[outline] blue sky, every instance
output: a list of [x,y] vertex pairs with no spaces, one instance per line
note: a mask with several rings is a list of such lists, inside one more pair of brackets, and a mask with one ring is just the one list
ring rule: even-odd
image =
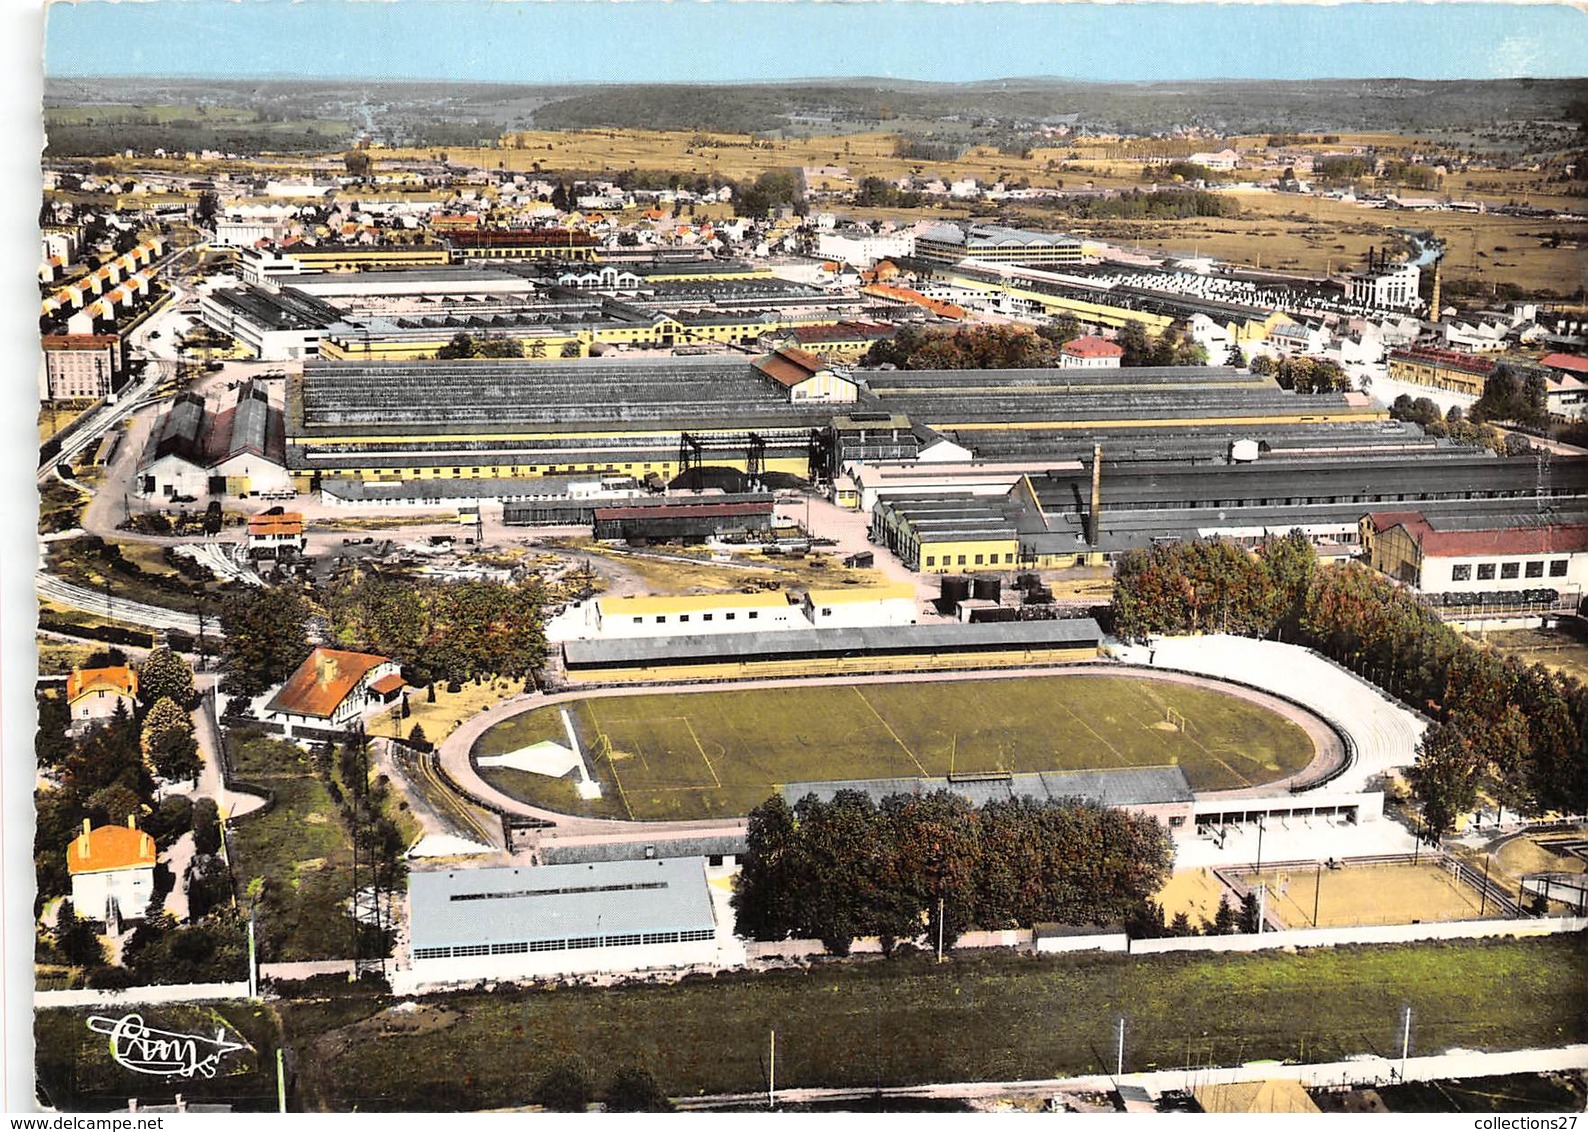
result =
[[1348,4],[926,3],[904,0],[841,3],[673,0],[391,0],[151,0],[139,3],[81,0],[49,6],[45,65],[51,75],[314,76],[535,82],[738,81],[855,76],[954,81],[1033,76],[1125,81],[1237,78],[1411,77],[1424,78],[1555,77],[1588,74],[1588,12],[1564,5],[1405,3]]

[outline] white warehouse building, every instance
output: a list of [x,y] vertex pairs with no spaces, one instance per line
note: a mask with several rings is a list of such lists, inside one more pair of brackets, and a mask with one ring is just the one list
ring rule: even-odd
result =
[[409,878],[410,972],[405,982],[427,985],[610,971],[627,971],[716,964],[718,958],[717,923],[706,875],[705,856],[527,867],[505,867],[411,873]]

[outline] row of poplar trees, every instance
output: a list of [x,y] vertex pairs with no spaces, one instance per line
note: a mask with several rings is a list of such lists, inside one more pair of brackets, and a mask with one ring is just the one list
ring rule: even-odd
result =
[[1453,830],[1457,816],[1473,809],[1482,794],[1504,809],[1530,816],[1550,812],[1580,813],[1588,808],[1588,688],[1569,676],[1511,658],[1462,637],[1416,595],[1359,563],[1320,566],[1305,535],[1295,531],[1262,544],[1255,554],[1231,543],[1197,540],[1132,552],[1118,564],[1112,613],[1116,635],[1139,641],[1152,634],[1220,632],[1298,642],[1356,671],[1432,719],[1408,776],[1432,841]]

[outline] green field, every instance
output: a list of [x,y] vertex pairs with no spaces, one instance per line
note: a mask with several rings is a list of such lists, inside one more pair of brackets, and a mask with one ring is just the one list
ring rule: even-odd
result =
[[1117,1020],[1126,1017],[1126,1072],[1199,1064],[1230,1065],[1261,1059],[1335,1060],[1357,1054],[1398,1054],[1402,1004],[1413,1008],[1410,1052],[1415,1056],[1453,1048],[1499,1050],[1561,1045],[1588,1039],[1588,952],[1580,937],[1320,949],[1294,953],[1039,957],[1009,953],[957,956],[941,967],[920,956],[688,979],[673,985],[529,990],[509,988],[453,995],[403,1014],[389,1011],[399,999],[280,1003],[305,1108],[413,1111],[501,1107],[526,1104],[528,1084],[549,1062],[578,1053],[602,1080],[616,1065],[642,1064],[673,1097],[762,1090],[768,1028],[777,1028],[778,1084],[788,1087],[883,1087],[935,1082],[1036,1079],[1112,1071]]
[[[1024,678],[833,686],[807,686],[590,698],[572,705],[576,731],[605,788],[603,801],[581,809],[564,782],[491,767],[480,772],[502,790],[547,807],[597,815],[651,820],[743,815],[784,783],[931,775],[959,772],[1100,769],[1179,764],[1194,790],[1228,789],[1271,781],[1302,769],[1314,756],[1314,745],[1300,726],[1261,706],[1211,689],[1162,680],[1072,674]],[[503,754],[542,739],[563,737],[558,708],[542,708],[499,724],[477,740],[474,755]],[[1167,722],[1170,708],[1189,722],[1183,731]]]

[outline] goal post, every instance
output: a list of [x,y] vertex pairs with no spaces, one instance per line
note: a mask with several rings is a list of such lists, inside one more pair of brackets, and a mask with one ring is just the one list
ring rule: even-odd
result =
[[1183,714],[1172,707],[1165,707],[1165,722],[1176,730],[1185,733],[1189,728],[1189,722]]

